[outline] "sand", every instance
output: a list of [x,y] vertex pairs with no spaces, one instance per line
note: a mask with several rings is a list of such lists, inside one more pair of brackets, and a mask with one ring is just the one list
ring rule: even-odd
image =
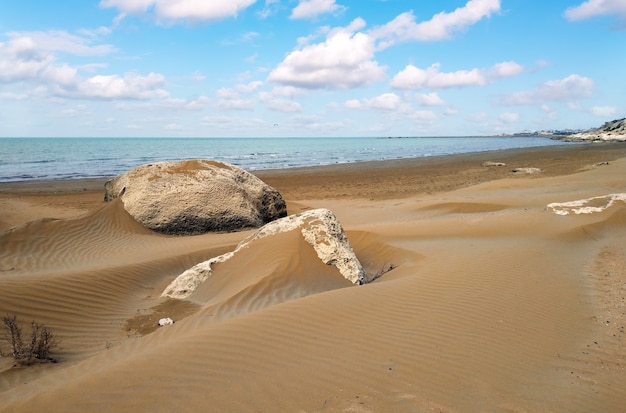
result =
[[[342,223],[362,264],[371,272],[394,267],[371,284],[354,287],[287,233],[256,246],[232,262],[216,265],[214,278],[193,301],[162,299],[159,294],[177,275],[195,264],[231,250],[251,232],[175,237],[151,233],[132,220],[119,202],[103,203],[103,179],[0,184],[0,314],[10,313],[27,322],[35,320],[48,326],[61,341],[53,354],[59,362],[22,367],[14,365],[6,340],[0,339],[0,412],[171,412],[176,411],[249,412],[622,412],[626,403],[626,204],[619,200],[607,206],[606,197],[592,200],[599,213],[558,215],[546,205],[626,193],[626,144],[587,144],[289,170],[255,173],[285,196],[290,214],[318,207],[330,208]],[[544,172],[530,175],[510,172],[516,167],[538,167]],[[171,317],[176,323],[163,327],[156,325],[160,317]],[[482,166],[485,161],[502,162],[507,166]]]

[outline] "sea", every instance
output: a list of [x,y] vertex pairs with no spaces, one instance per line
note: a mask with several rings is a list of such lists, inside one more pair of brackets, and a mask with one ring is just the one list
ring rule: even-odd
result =
[[112,177],[140,165],[162,161],[176,161],[188,159],[210,159],[230,163],[249,171],[300,167],[445,155],[506,149],[571,144],[541,136],[500,136],[496,137],[436,137],[390,138],[385,137],[323,138],[0,138],[0,182]]

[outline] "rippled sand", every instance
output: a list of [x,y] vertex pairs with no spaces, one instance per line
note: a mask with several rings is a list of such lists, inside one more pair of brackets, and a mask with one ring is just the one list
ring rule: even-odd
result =
[[[626,144],[530,149],[437,158],[261,172],[257,174],[284,194],[291,214],[318,207],[330,208],[342,223],[362,264],[371,272],[395,266],[369,285],[354,286],[288,233],[264,240],[227,263],[216,264],[214,275],[190,300],[163,299],[160,293],[177,275],[195,264],[231,250],[251,232],[180,237],[163,236],[144,229],[127,214],[119,201],[103,204],[103,180],[0,184],[0,313],[14,313],[27,322],[34,319],[47,325],[61,340],[55,354],[59,363],[18,368],[9,357],[0,357],[0,411],[114,411],[316,412],[327,411],[380,412],[621,412],[626,404],[626,204],[621,198],[593,213],[560,215],[547,206],[626,193]],[[543,174],[521,175],[510,172],[515,167],[539,167]],[[160,317],[171,317],[176,324],[158,328]],[[484,161],[505,162],[505,167],[482,167]],[[3,355],[10,351],[6,341],[0,340]]]

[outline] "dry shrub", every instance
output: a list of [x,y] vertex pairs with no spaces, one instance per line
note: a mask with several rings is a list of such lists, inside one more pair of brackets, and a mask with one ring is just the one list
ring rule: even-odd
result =
[[8,341],[11,347],[11,355],[16,361],[22,365],[30,365],[37,361],[48,361],[55,362],[56,360],[50,357],[50,353],[52,349],[58,345],[58,343],[52,332],[45,326],[34,321],[31,322],[31,331],[25,342],[22,325],[15,315],[7,315],[3,316],[3,323]]

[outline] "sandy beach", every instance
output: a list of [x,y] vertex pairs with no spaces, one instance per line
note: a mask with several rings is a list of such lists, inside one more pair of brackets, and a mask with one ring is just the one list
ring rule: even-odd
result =
[[[362,265],[369,271],[394,266],[371,284],[354,286],[287,237],[278,237],[215,269],[220,281],[203,294],[205,301],[161,299],[162,290],[181,273],[196,264],[234,249],[252,231],[180,237],[156,234],[142,227],[127,214],[121,202],[103,203],[105,179],[0,184],[0,314],[15,314],[28,324],[34,319],[50,328],[61,341],[53,353],[59,362],[15,367],[4,332],[0,333],[0,412],[558,412],[624,412],[626,396],[626,202],[614,194],[626,194],[626,143],[566,145],[427,158],[254,172],[284,195],[290,214],[321,207],[331,209],[340,220]],[[156,324],[161,317],[171,317],[176,323],[161,328]],[[511,172],[515,168],[540,168],[542,173]],[[487,162],[506,164],[486,167]]]

